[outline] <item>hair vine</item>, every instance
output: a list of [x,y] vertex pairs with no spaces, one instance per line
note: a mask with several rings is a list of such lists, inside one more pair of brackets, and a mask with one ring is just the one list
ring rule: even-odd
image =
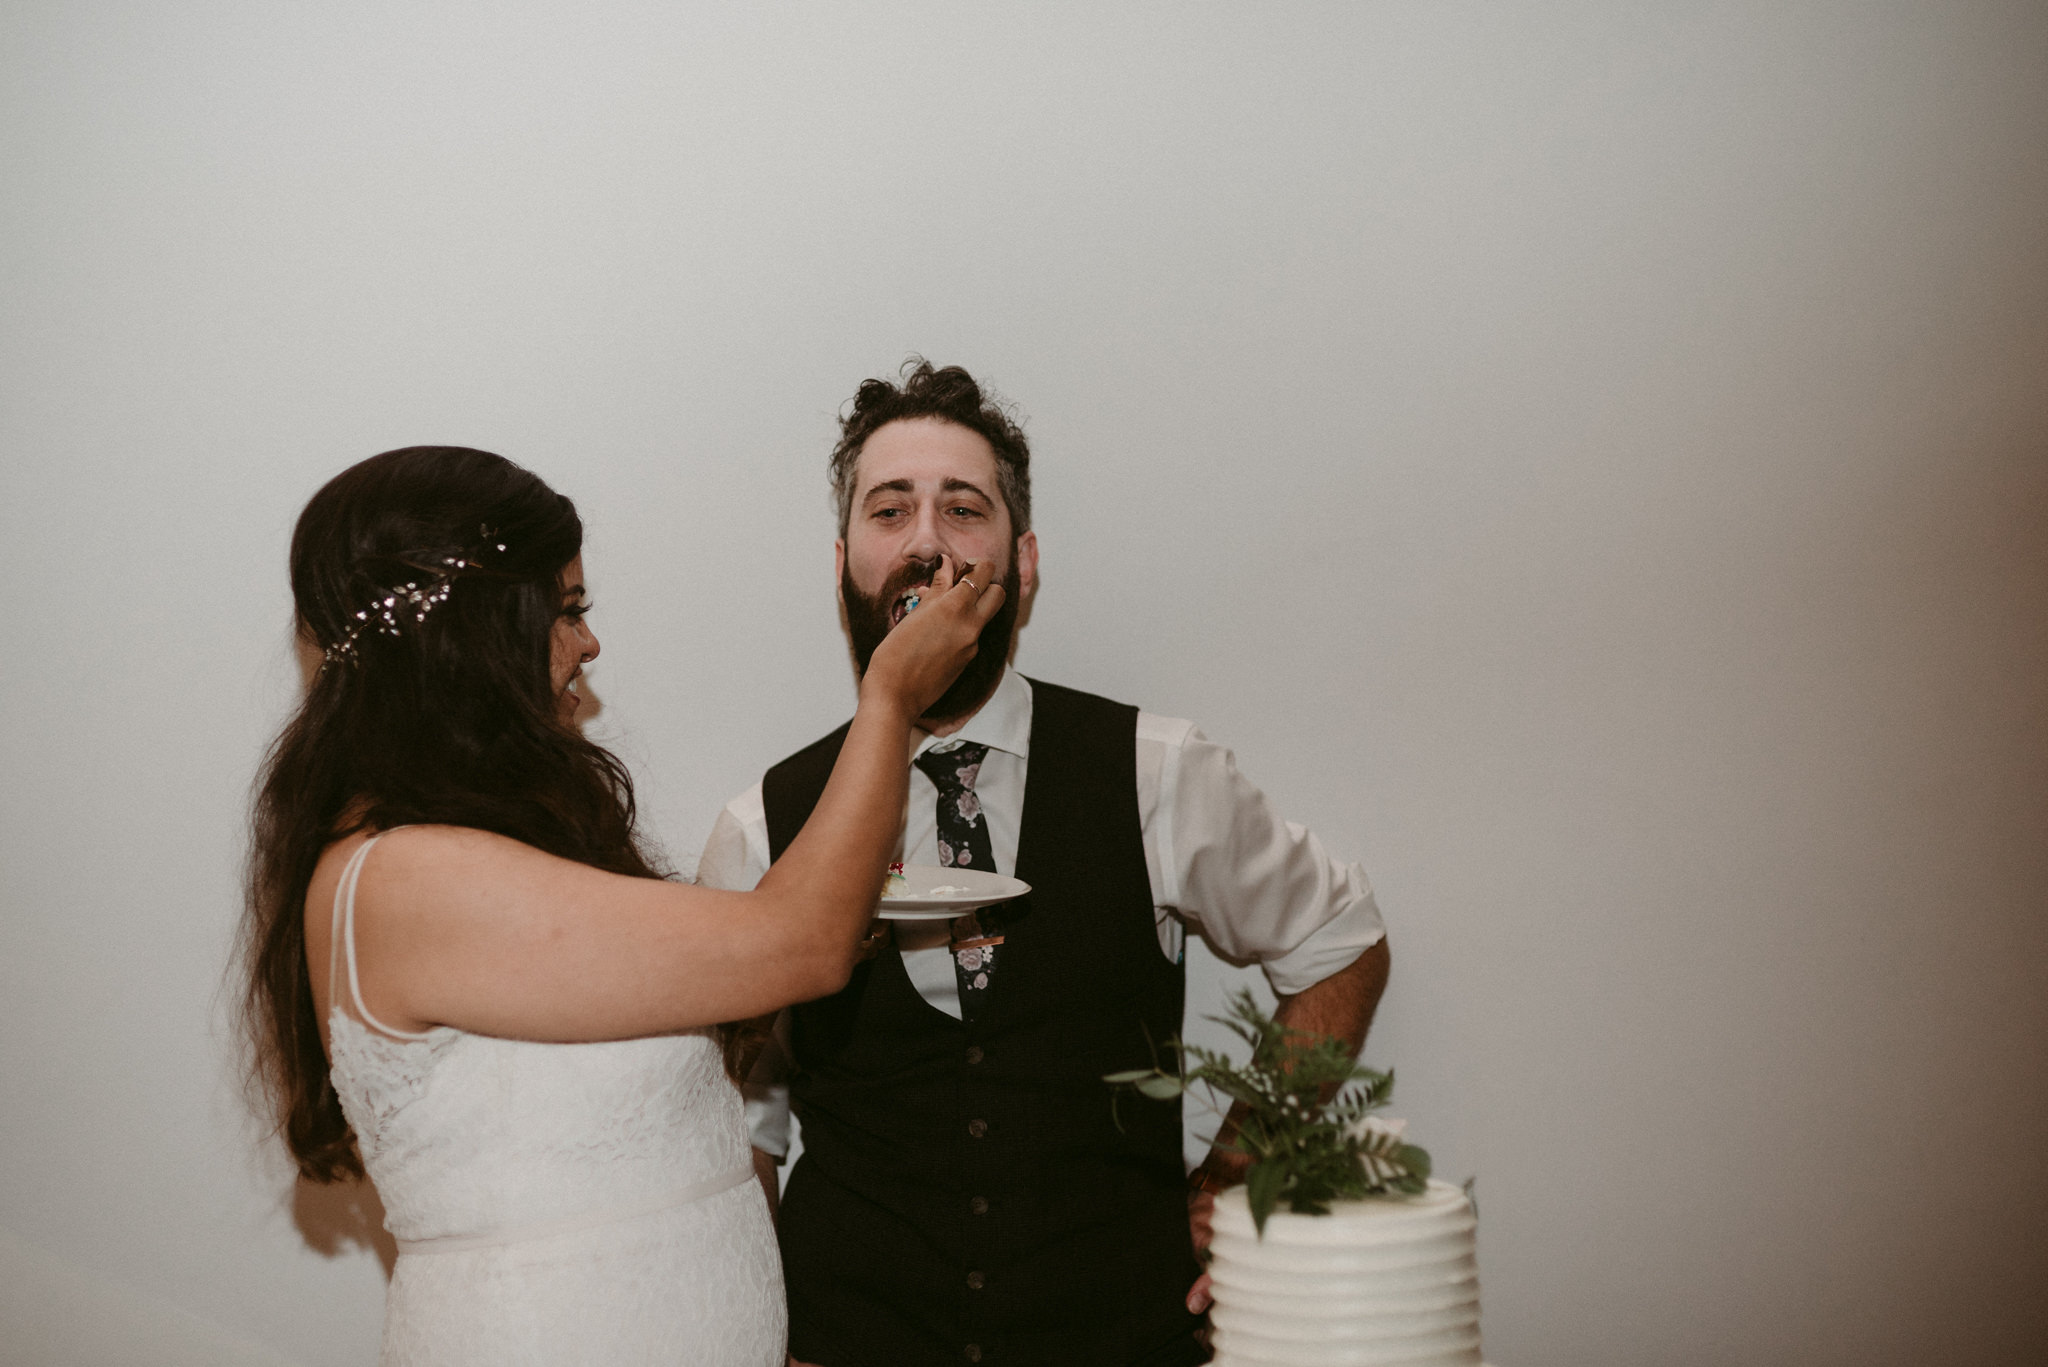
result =
[[417,579],[377,590],[378,596],[365,608],[353,613],[353,619],[339,640],[324,648],[321,667],[343,661],[359,665],[358,643],[366,632],[396,637],[400,635],[401,616],[410,615],[414,626],[423,626],[433,608],[449,599],[455,579],[465,570],[481,570],[486,568],[478,558],[488,546],[503,554],[509,545],[497,539],[501,534],[486,523],[479,523],[479,545],[463,555],[441,557],[439,571],[423,585]]

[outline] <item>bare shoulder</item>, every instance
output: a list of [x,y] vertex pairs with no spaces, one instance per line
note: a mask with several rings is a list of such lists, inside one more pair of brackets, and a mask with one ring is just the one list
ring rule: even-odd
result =
[[424,825],[345,837],[324,850],[306,898],[308,961],[316,982],[316,1005],[329,1009],[317,989],[332,974],[334,910],[347,904],[349,866],[373,838],[377,841],[356,876],[353,900],[353,949],[365,1009],[390,1028],[408,1032],[441,1023],[537,1038],[555,1038],[561,1024],[528,1019],[503,1008],[508,985],[561,952],[569,939],[603,931],[606,912],[643,915],[677,890],[672,884],[615,874],[551,854],[512,838],[468,827]]
[[[418,825],[395,828],[378,836],[376,851],[365,864],[364,877],[367,882],[374,868],[380,875],[432,876],[445,871],[469,873],[510,864],[523,867],[547,864],[583,867],[510,837],[474,828],[449,825]],[[329,854],[357,841],[353,836],[350,841],[338,842]]]
[[543,855],[532,847],[505,836],[472,828],[443,825],[402,826],[386,831],[355,831],[336,840],[324,849],[312,879],[315,885],[325,882],[330,889],[337,884],[348,863],[372,840],[377,841],[375,855],[367,859],[361,878],[365,885],[375,876],[397,867],[413,873],[425,872],[447,863],[488,861],[494,852],[505,857],[520,851]]
[[500,903],[522,892],[559,894],[580,885],[601,884],[623,878],[546,852],[515,839],[479,829],[444,824],[399,827],[383,833],[355,833],[334,842],[322,854],[307,891],[308,931],[324,941],[329,910],[336,906],[348,865],[372,838],[376,848],[365,859],[356,881],[356,920],[365,929],[397,912],[408,919],[441,911],[460,914],[482,903]]
[[[384,833],[364,865],[358,885],[358,915],[399,912],[408,916],[461,915],[494,909],[502,912],[527,899],[585,895],[643,882],[549,853],[511,837],[473,828],[439,825],[401,827]],[[328,853],[346,863],[346,846],[360,842],[344,840]]]
[[[355,886],[351,969],[364,1016],[394,1032],[417,1032],[441,1025],[499,1037],[558,1042],[632,1038],[751,1015],[799,993],[770,973],[749,972],[761,958],[772,971],[802,959],[746,915],[756,894],[721,893],[658,879],[612,873],[553,855],[517,840],[469,828],[425,826],[394,829],[376,842]],[[321,883],[308,896],[309,961],[318,985],[331,970],[325,911],[368,839],[354,836],[325,852]]]

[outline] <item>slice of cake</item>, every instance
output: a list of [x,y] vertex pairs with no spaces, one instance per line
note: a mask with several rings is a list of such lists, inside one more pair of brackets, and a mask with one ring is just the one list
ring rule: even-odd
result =
[[910,890],[902,861],[897,861],[889,864],[882,896],[886,898],[907,896]]
[[1210,1267],[1215,1303],[1212,1313],[1216,1367],[1479,1367],[1481,1360],[1473,1208],[1462,1189],[1432,1180],[1422,1194],[1334,1201],[1328,1215],[1300,1215],[1279,1208],[1268,1216],[1261,1239],[1241,1186],[1216,1197]]

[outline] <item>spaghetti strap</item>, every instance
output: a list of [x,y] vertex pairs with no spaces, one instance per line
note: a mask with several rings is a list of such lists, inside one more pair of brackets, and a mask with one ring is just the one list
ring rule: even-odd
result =
[[397,1030],[381,1022],[369,1010],[361,997],[354,939],[355,894],[362,868],[372,847],[390,831],[384,831],[367,838],[348,861],[337,884],[330,941],[329,1003],[331,1011],[335,998],[337,969],[345,957],[349,990],[358,1017],[365,1024],[388,1037],[415,1041],[429,1038],[428,1034]]

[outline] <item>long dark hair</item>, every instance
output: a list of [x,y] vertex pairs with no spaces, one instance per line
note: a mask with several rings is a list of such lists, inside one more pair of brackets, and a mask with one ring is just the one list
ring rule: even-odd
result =
[[340,473],[312,497],[290,543],[290,572],[300,634],[326,656],[301,706],[274,743],[257,780],[243,932],[244,1021],[252,1051],[252,1072],[303,1175],[320,1182],[362,1175],[361,1159],[331,1083],[314,1008],[304,934],[306,892],[323,850],[351,832],[425,823],[457,825],[499,833],[566,858],[630,876],[662,876],[636,839],[633,785],[622,762],[558,718],[550,671],[550,635],[563,609],[558,575],[580,552],[583,528],[573,504],[529,471],[495,454],[457,447],[411,447],[374,456]]

